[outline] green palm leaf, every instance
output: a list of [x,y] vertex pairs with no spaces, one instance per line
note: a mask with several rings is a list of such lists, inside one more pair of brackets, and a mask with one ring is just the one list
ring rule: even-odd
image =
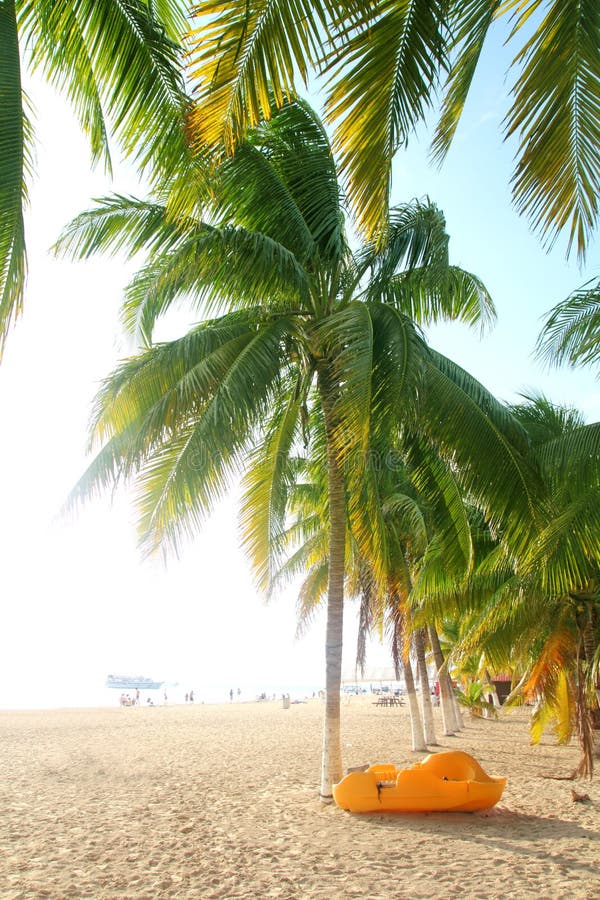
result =
[[26,259],[22,208],[26,198],[25,176],[26,146],[16,17],[14,0],[8,0],[0,5],[0,358],[8,329],[21,310],[23,289],[26,273]]
[[24,174],[32,169],[29,119],[23,110],[19,50],[33,70],[41,69],[48,80],[66,96],[89,139],[93,162],[102,159],[110,170],[109,130],[116,134],[125,152],[134,155],[141,169],[156,173],[170,171],[188,156],[183,125],[186,103],[180,71],[181,47],[172,40],[174,31],[186,21],[181,0],[162,0],[158,5],[166,20],[159,22],[154,15],[156,5],[137,0],[73,0],[57,3],[52,0],[8,0],[0,5],[0,352],[10,326],[21,310],[26,272],[23,210],[26,194]]
[[265,438],[252,454],[242,485],[243,495],[241,510],[242,544],[253,565],[258,587],[269,594],[276,573],[280,570],[285,555],[287,538],[286,521],[289,490],[294,480],[295,473],[290,457],[298,436],[300,413],[305,396],[300,379],[294,379],[283,396],[278,397],[266,431]]
[[201,0],[194,8],[195,29],[191,32],[192,48],[190,73],[198,102],[193,122],[198,142],[213,148],[224,146],[230,154],[252,126],[271,116],[271,97],[273,92],[278,108],[295,96],[295,77],[300,76],[306,84],[310,68],[318,58],[326,24],[325,12],[333,7],[329,0],[319,3],[303,0],[269,2],[261,0],[250,7],[244,0]]
[[467,492],[484,510],[492,527],[502,529],[514,553],[523,552],[536,532],[542,525],[540,502],[544,494],[541,477],[531,457],[527,436],[515,418],[477,382],[463,370],[436,352],[431,351],[432,363],[428,370],[424,403],[421,409],[422,421],[427,434],[443,455],[457,466],[459,480]]
[[566,299],[557,305],[547,314],[543,328],[536,345],[537,356],[553,365],[595,365],[600,363],[600,280],[590,280]]
[[392,159],[398,148],[404,145],[430,105],[439,70],[446,65],[446,50],[444,40],[444,4],[427,0],[384,0],[377,4],[372,15],[345,34],[329,57],[330,89],[326,104],[326,117],[336,125],[334,147],[340,158],[342,170],[348,181],[348,192],[360,229],[369,236],[385,225],[389,202]]
[[[516,62],[522,64],[522,71],[514,87],[514,101],[505,123],[507,136],[518,135],[520,155],[513,179],[513,194],[518,210],[528,216],[534,228],[545,234],[550,244],[566,226],[569,231],[569,247],[576,244],[579,255],[583,255],[596,224],[599,210],[600,182],[600,45],[598,39],[600,27],[600,8],[595,0],[552,0],[540,25],[517,55]],[[539,3],[510,0],[503,7],[517,9],[516,30],[522,26]]]
[[452,61],[452,66],[444,87],[444,95],[440,117],[432,145],[433,158],[441,162],[448,151],[456,131],[483,48],[488,32],[504,0],[466,0],[451,6],[451,37],[448,50]]

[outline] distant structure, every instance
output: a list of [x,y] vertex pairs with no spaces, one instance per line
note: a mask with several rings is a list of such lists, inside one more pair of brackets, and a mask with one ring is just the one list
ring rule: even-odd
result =
[[107,688],[114,688],[124,690],[147,690],[158,689],[162,686],[164,682],[159,682],[144,676],[108,675],[105,684]]

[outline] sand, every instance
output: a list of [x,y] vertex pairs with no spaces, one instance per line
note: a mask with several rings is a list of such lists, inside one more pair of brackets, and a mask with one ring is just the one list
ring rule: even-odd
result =
[[[320,700],[284,707],[279,702],[80,710],[0,712],[0,897],[4,900],[39,898],[160,898],[198,900],[213,898],[361,898],[369,900],[396,898],[600,898],[600,789],[597,783],[548,780],[542,774],[567,774],[579,759],[576,746],[557,747],[550,734],[534,749],[529,744],[527,717],[523,710],[494,721],[467,719],[459,737],[440,738],[441,747],[466,749],[492,774],[506,775],[509,781],[501,802],[494,810],[478,813],[352,815],[317,799],[323,707]],[[344,766],[383,761],[407,766],[424,755],[411,753],[407,710],[374,707],[371,696],[343,700]],[[590,803],[572,802],[571,787],[590,795]]]

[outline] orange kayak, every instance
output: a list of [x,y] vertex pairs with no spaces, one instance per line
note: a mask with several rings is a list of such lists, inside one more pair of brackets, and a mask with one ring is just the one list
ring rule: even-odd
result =
[[476,760],[464,751],[442,751],[428,756],[408,769],[398,769],[392,765],[373,765],[363,772],[351,772],[333,787],[333,795],[338,807],[354,812],[371,812],[383,810],[408,812],[419,811],[473,811],[493,807],[499,800],[506,784],[506,777],[488,776]]

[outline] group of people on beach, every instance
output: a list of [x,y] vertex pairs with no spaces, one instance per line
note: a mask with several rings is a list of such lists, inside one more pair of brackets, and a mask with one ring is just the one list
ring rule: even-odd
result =
[[119,702],[121,706],[134,706],[139,705],[140,701],[140,692],[137,688],[133,696],[128,693],[121,693]]

